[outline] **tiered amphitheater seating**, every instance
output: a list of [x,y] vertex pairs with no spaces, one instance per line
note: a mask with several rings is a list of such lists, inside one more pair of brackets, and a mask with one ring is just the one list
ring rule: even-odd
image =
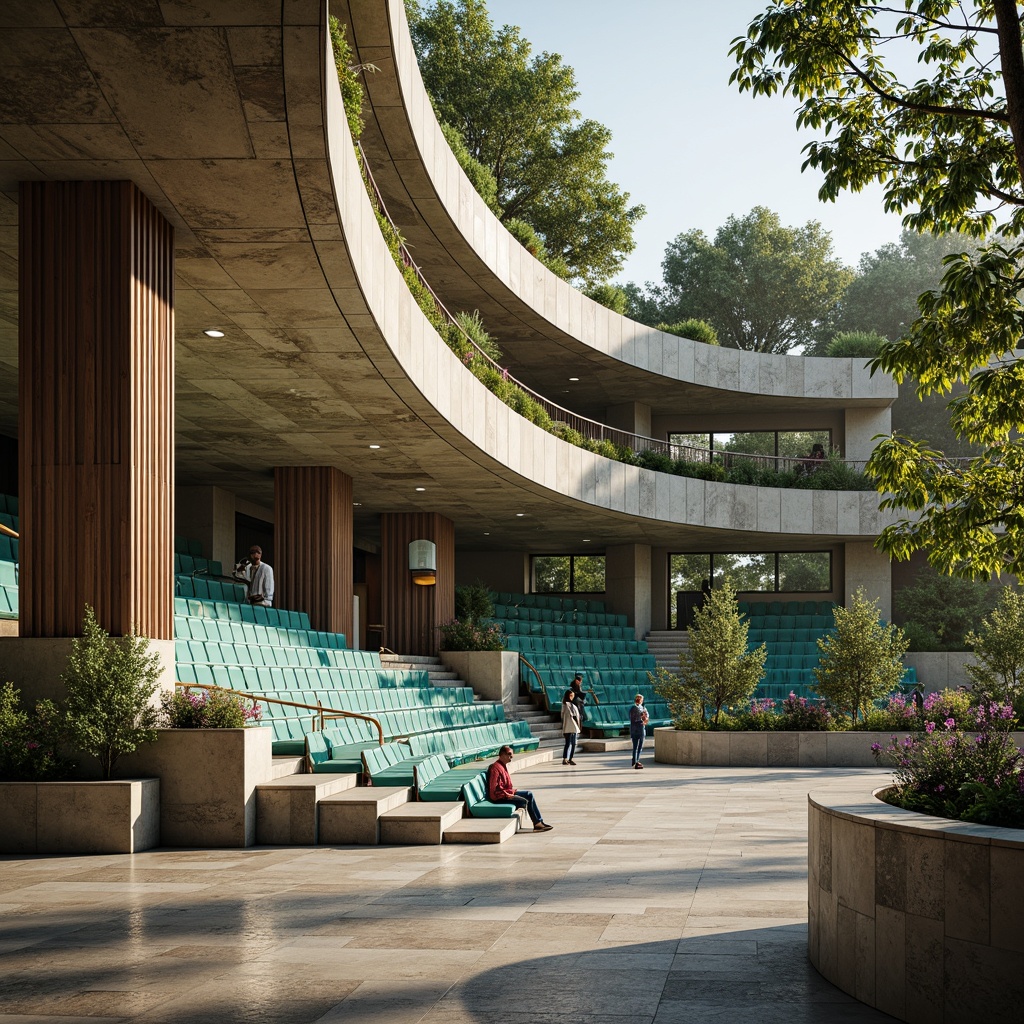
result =
[[[755,693],[755,697],[782,701],[792,692],[798,697],[815,698],[813,669],[818,666],[820,659],[819,638],[834,631],[834,605],[830,602],[739,602],[739,611],[748,617],[748,647],[755,648],[763,642],[767,649],[765,673]],[[904,685],[917,682],[914,667],[908,667],[904,677]]]
[[[0,533],[0,618],[9,618],[16,619],[18,615],[18,540]],[[0,523],[17,532],[19,528],[18,521],[18,500],[16,496],[0,494]]]
[[[577,671],[583,673],[585,689],[592,689],[598,700],[589,705],[585,727],[609,735],[628,727],[628,709],[637,693],[643,693],[651,718],[649,729],[670,719],[666,703],[655,694],[648,675],[656,666],[645,641],[637,641],[625,616],[605,612],[603,602],[536,595],[501,593],[494,595],[494,619],[508,635],[507,649],[520,652],[537,670],[541,683],[526,665],[521,665],[521,679],[550,711],[557,711],[571,679]],[[590,715],[590,707],[600,706],[601,715]]]
[[[225,583],[216,597],[175,597],[176,674],[181,682],[221,686],[263,698],[264,723],[274,730],[274,753],[306,756],[314,771],[363,773],[367,768],[360,754],[365,748],[378,746],[379,738],[375,725],[367,719],[346,717],[332,718],[322,732],[314,707],[366,716],[379,724],[386,742],[442,732],[460,739],[451,743],[453,749],[476,747],[496,749],[494,736],[474,736],[478,730],[506,726],[502,703],[476,702],[471,687],[432,687],[427,671],[385,669],[376,652],[348,650],[343,635],[313,630],[305,613],[242,603],[243,587]],[[179,572],[175,584],[178,590],[219,586],[219,582]],[[201,555],[176,553],[178,567],[203,562]],[[195,550],[191,543],[176,540],[176,544]],[[404,744],[404,758],[412,755]]]

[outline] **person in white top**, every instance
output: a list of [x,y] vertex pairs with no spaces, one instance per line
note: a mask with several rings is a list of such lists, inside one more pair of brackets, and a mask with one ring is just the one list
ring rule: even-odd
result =
[[262,548],[255,544],[250,550],[248,560],[237,565],[233,574],[236,578],[246,583],[246,600],[252,605],[272,606],[274,595],[274,574],[271,566],[262,561]]

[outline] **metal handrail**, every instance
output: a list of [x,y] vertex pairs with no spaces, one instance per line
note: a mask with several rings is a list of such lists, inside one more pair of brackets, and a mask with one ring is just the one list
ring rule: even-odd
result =
[[175,686],[188,690],[194,688],[229,693],[252,701],[254,706],[261,703],[268,703],[311,710],[319,717],[319,731],[323,731],[324,721],[340,718],[354,718],[367,721],[374,725],[378,733],[378,745],[384,745],[383,731],[379,721],[371,716],[358,713],[326,708],[319,701],[314,705],[249,693],[215,685],[184,682],[176,679]]
[[[488,355],[462,327],[434,291],[402,239],[400,230],[391,216],[373,176],[361,144],[357,141],[355,145],[362,169],[379,211],[398,235],[400,253],[404,264],[414,271],[419,282],[427,290],[442,313],[475,351],[476,357],[485,361],[506,380],[514,384],[544,409],[553,420],[573,430],[592,441],[608,441],[620,448],[630,448],[635,452],[650,451],[697,463],[712,463],[715,458],[753,460],[757,468],[773,468],[778,471],[781,463],[787,469],[801,467],[808,472],[820,465],[820,460],[787,456],[771,456],[681,445],[618,429],[580,415],[562,407],[536,392],[527,385],[510,375],[509,371]],[[863,471],[866,460],[844,461],[845,465],[854,470]]]
[[[546,695],[546,685],[538,670],[521,652],[517,652],[520,663],[524,664],[535,676],[541,688],[541,692]],[[585,691],[593,697],[595,705],[599,705],[600,701],[598,696],[592,687]]]
[[18,540],[20,536],[19,532],[12,529],[4,524],[0,523],[0,533]]

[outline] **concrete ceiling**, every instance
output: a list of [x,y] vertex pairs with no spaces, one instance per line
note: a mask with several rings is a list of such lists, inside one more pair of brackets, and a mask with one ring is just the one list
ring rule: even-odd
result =
[[[597,548],[609,543],[651,543],[691,549],[766,545],[767,537],[686,528],[609,512],[504,475],[487,455],[439,430],[403,397],[403,382],[381,375],[361,341],[365,311],[353,276],[350,305],[324,281],[323,254],[334,247],[339,267],[349,259],[331,195],[298,187],[306,171],[302,147],[322,136],[320,3],[292,0],[282,8],[278,0],[129,0],[36,0],[0,6],[0,432],[17,435],[17,189],[19,180],[129,179],[135,181],[174,226],[176,234],[176,439],[177,483],[217,485],[271,508],[273,465],[332,464],[353,476],[357,535],[372,544],[380,511],[433,510],[454,519],[459,548],[577,551],[584,536]],[[331,222],[329,237],[313,245],[310,225]],[[219,340],[204,336],[207,327],[225,331]]]

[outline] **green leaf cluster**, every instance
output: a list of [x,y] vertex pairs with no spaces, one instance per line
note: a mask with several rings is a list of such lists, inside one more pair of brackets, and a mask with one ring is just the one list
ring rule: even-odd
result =
[[494,613],[494,605],[493,596],[488,586],[480,579],[471,584],[458,585],[455,589],[455,612],[458,619],[470,623],[476,623],[480,620],[492,617]]
[[732,47],[737,66],[731,79],[742,89],[765,96],[780,92],[798,101],[797,125],[818,135],[805,147],[806,165],[823,173],[822,200],[880,183],[886,209],[903,214],[905,227],[916,232],[953,233],[981,240],[995,231],[998,237],[976,251],[949,254],[939,287],[919,295],[916,322],[882,349],[871,365],[902,380],[913,377],[920,396],[948,394],[957,382],[967,389],[950,404],[953,431],[983,451],[965,464],[952,464],[944,453],[911,438],[895,435],[877,446],[868,469],[885,498],[882,506],[911,514],[883,531],[878,544],[893,557],[904,559],[921,549],[939,571],[978,578],[1005,571],[1017,573],[1024,564],[1024,511],[1020,483],[1024,466],[1020,428],[1024,421],[1024,368],[1016,354],[1024,329],[1021,287],[1024,282],[1024,65],[1019,4],[1002,0],[966,5],[950,0],[910,0],[891,6],[844,0],[774,0]]
[[911,651],[967,651],[966,635],[980,627],[984,615],[991,610],[998,596],[997,591],[987,583],[953,577],[939,573],[928,566],[922,566],[910,585],[893,591],[895,618],[901,623]]
[[661,322],[654,325],[656,329],[662,332],[712,345],[719,345],[719,341],[717,331],[708,321],[695,318],[691,318],[674,323]]
[[98,623],[93,609],[86,605],[82,636],[73,640],[66,669],[61,678],[65,687],[65,708],[68,738],[74,748],[99,760],[102,777],[109,780],[119,757],[156,738],[157,711],[154,700],[160,673],[158,656],[148,652],[148,638],[134,634],[114,639]]
[[835,608],[835,631],[817,640],[821,656],[819,666],[813,670],[817,692],[839,711],[850,715],[851,723],[855,725],[859,714],[869,711],[874,701],[882,698],[898,688],[904,674],[903,657],[907,649],[907,642],[901,629],[895,625],[880,622],[877,603],[866,598],[863,589],[859,588],[853,596],[848,606]]
[[1013,705],[1018,717],[1024,717],[1024,595],[1012,588],[1005,587],[996,608],[982,621],[979,630],[970,632],[966,638],[967,645],[973,649],[977,662],[967,666],[967,671],[973,682],[974,688],[993,700]]
[[462,620],[457,618],[438,627],[440,635],[440,649],[444,651],[500,651],[505,649],[505,635],[498,624],[486,624],[479,622]]
[[730,216],[711,241],[700,229],[683,233],[668,244],[662,264],[663,285],[647,285],[648,299],[635,304],[647,323],[700,319],[712,324],[723,346],[770,353],[785,353],[797,346],[812,346],[827,341],[836,331],[843,295],[855,275],[833,255],[831,235],[813,220],[801,227],[783,226],[777,213],[758,206],[744,217]]
[[470,157],[488,169],[495,183],[494,209],[503,222],[524,221],[541,237],[547,257],[564,265],[569,275],[591,284],[611,278],[634,247],[632,229],[645,210],[607,178],[611,132],[595,121],[581,118],[575,104],[579,96],[573,71],[558,54],[536,53],[515,27],[494,28],[483,0],[442,0],[430,6],[407,0],[410,28],[424,82],[440,122],[456,129]]
[[346,36],[346,27],[335,16],[330,16],[328,20],[330,38],[346,116],[353,140],[358,140],[361,136],[364,126],[362,115],[362,108],[364,93],[357,71],[353,65],[353,55]]
[[676,676],[660,668],[653,678],[655,689],[669,704],[676,728],[687,728],[696,718],[704,728],[709,722],[714,727],[718,726],[723,708],[748,702],[763,674],[767,649],[764,644],[748,651],[748,625],[739,612],[735,590],[727,580],[713,589],[703,605],[695,610],[693,623],[688,634],[688,649],[679,655],[680,672]]

